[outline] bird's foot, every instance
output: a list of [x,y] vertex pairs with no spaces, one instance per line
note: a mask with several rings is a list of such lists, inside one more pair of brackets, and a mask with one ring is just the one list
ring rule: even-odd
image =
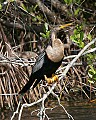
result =
[[53,74],[52,73],[52,77],[51,78],[47,78],[47,76],[45,74],[44,77],[48,84],[51,84],[58,81],[58,76]]

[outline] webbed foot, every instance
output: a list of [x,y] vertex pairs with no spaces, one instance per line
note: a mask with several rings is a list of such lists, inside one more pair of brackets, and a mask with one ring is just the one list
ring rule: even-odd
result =
[[58,76],[54,74],[53,73],[51,78],[47,78],[47,76],[45,74],[44,77],[48,84],[51,84],[58,81]]

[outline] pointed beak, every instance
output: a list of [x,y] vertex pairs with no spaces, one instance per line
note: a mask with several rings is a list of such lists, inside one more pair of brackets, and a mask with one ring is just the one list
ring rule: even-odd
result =
[[69,24],[60,25],[60,27],[58,28],[62,29],[72,25],[74,23],[67,23]]

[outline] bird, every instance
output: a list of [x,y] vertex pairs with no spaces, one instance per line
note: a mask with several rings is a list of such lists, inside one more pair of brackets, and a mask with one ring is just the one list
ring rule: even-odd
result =
[[47,46],[48,47],[44,50],[46,51],[41,52],[41,53],[38,57],[36,61],[34,67],[33,65],[31,76],[30,74],[29,80],[21,90],[19,93],[19,94],[23,94],[22,95],[28,91],[26,90],[29,90],[32,85],[32,89],[34,89],[41,80],[45,80],[49,83],[51,83],[55,81],[57,81],[58,77],[59,76],[55,75],[56,70],[60,67],[61,64],[64,57],[64,43],[62,43],[62,41],[60,39],[56,38],[56,31],[60,31],[59,30],[71,25],[73,23],[67,23],[69,24],[61,25],[60,26],[53,29],[51,33],[51,36],[52,44]]

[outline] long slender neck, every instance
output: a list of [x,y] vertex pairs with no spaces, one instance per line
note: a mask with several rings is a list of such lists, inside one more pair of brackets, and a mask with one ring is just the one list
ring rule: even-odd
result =
[[52,46],[53,47],[56,39],[56,35],[57,31],[56,30],[52,30],[51,34]]
[[[48,58],[54,62],[58,62],[61,61],[64,56],[64,45],[61,41],[60,39],[55,38],[55,33],[53,33],[51,37],[52,42],[52,46],[48,46],[46,50],[46,51]],[[53,30],[52,32],[54,32]]]

